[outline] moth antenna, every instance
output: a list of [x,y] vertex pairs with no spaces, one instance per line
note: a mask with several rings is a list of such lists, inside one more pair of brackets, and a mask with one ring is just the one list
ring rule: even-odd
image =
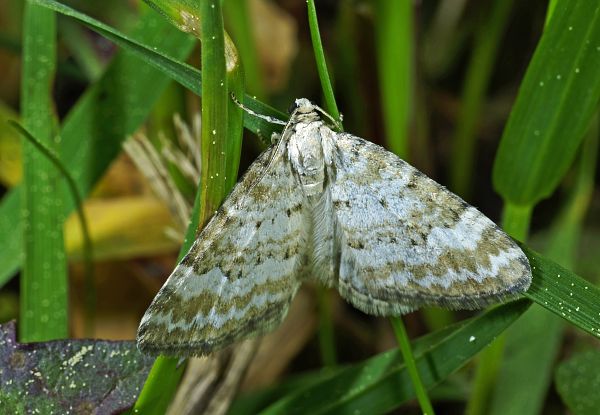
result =
[[334,118],[322,108],[316,105],[313,105],[315,109],[315,110],[319,111],[322,115],[326,116],[331,122],[339,131],[343,131],[343,127],[341,123],[342,119],[343,121],[343,117],[340,113],[340,119],[339,121]]
[[244,105],[237,98],[232,92],[230,95],[235,104],[239,106],[241,109],[250,114],[256,117],[264,120],[271,123],[281,125],[287,125],[287,122],[277,119],[277,118],[262,114],[257,113]]

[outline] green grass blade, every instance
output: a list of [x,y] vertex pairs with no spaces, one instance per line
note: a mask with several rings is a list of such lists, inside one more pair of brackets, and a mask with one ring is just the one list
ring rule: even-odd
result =
[[230,99],[228,91],[225,55],[225,43],[222,12],[219,2],[200,1],[202,59],[201,63],[202,75],[202,121],[201,132],[202,166],[200,187],[201,191],[201,203],[200,224],[205,223],[217,210],[230,189],[226,188],[226,154],[231,151],[228,147],[228,103]]
[[[505,359],[501,369],[490,409],[490,415],[512,414],[527,415],[535,415],[542,411],[552,376],[552,371],[559,351],[565,324],[564,320],[548,312],[538,305],[534,305],[507,332],[507,339]],[[575,258],[585,215],[592,197],[598,149],[598,128],[592,128],[580,151],[577,181],[550,233],[550,242],[546,250],[548,257],[566,267],[571,268],[576,264]],[[512,399],[504,399],[508,395]],[[594,126],[597,127],[597,118]]]
[[[180,253],[180,259],[187,252],[199,228],[213,215],[235,183],[240,156],[243,121],[241,109],[229,98],[230,91],[240,97],[243,93],[243,76],[235,47],[232,43],[225,44],[230,41],[225,35],[220,3],[202,2],[199,12],[203,17],[201,21],[202,64],[202,128],[201,132],[202,164],[201,178],[191,223],[186,234],[186,241]],[[156,414],[164,413],[172,399],[182,373],[177,359],[160,356],[156,360],[140,396],[133,409],[133,413]],[[199,76],[196,83],[201,84]]]
[[401,316],[397,318],[391,318],[390,320],[393,326],[396,338],[408,373],[421,409],[424,415],[434,415],[434,411],[425,387],[422,382],[411,347],[409,338]]
[[92,246],[88,223],[83,207],[83,199],[71,174],[54,153],[44,144],[36,138],[18,123],[9,120],[9,124],[11,125],[39,151],[60,173],[67,183],[71,195],[74,201],[77,214],[82,233],[84,246],[83,253],[83,258],[85,266],[85,291],[84,295],[86,308],[85,317],[85,326],[87,333],[91,338],[93,322],[95,311],[95,288],[93,276],[92,251]]
[[[21,278],[19,335],[22,342],[42,341],[63,338],[68,335],[68,284],[63,235],[63,219],[62,193],[57,182],[60,174],[55,167],[32,143],[23,142],[23,222],[24,254]],[[51,96],[56,62],[56,24],[54,12],[26,2],[24,17],[23,64],[21,113],[23,122],[46,146],[56,151],[60,142],[55,140],[56,124]],[[14,231],[4,237],[15,237]]]
[[[121,149],[121,141],[143,122],[153,105],[167,85],[168,79],[164,74],[144,64],[137,57],[120,52],[113,60],[100,80],[88,89],[65,119],[60,135],[62,138],[60,158],[69,168],[75,179],[79,190],[85,196]],[[21,187],[17,186],[5,195],[0,205],[0,234],[3,248],[0,252],[0,286],[7,282],[14,274],[20,265],[23,239],[13,230],[20,225],[20,207]],[[135,36],[158,50],[169,52],[177,58],[184,58],[189,54],[192,45],[191,39],[174,29],[159,16],[152,14],[145,14],[135,32]],[[68,197],[65,201],[65,212],[71,212],[73,204]]]
[[530,205],[550,195],[555,189],[573,160],[580,143],[598,106],[600,98],[600,54],[598,50],[598,40],[600,36],[600,3],[594,0],[583,0],[575,2],[558,2],[537,47],[524,79],[503,135],[495,162],[493,176],[494,187],[504,199],[518,205]]
[[386,137],[386,147],[404,160],[409,158],[409,126],[412,115],[413,93],[412,67],[413,57],[413,4],[409,1],[377,1],[373,3],[375,10],[375,28],[377,60],[382,108]]
[[509,19],[511,9],[513,4],[513,0],[499,0],[490,4],[490,17],[481,23],[475,34],[474,45],[468,66],[463,87],[459,115],[453,139],[453,154],[450,166],[451,189],[468,200],[470,195],[471,181],[474,176],[474,165],[476,150],[477,127],[478,127],[486,92],[493,70],[499,44]]
[[[503,135],[495,162],[493,174],[494,186],[506,202],[505,223],[525,230],[532,215],[519,213],[531,211],[535,203],[552,193],[570,165],[600,98],[600,74],[594,68],[600,64],[600,57],[595,44],[600,35],[600,5],[591,1],[584,1],[575,3],[556,2],[550,18],[527,71]],[[597,334],[598,328],[589,301],[597,301],[594,294],[580,301],[569,297],[584,293],[586,283],[578,278],[568,283],[557,276],[560,272],[553,270],[556,274],[551,278],[534,280],[528,295],[543,297],[539,284],[550,294],[546,300],[536,299],[539,304],[593,334]],[[550,359],[553,344],[558,340],[550,332],[545,351],[539,353],[538,358]],[[532,321],[528,331],[532,334],[543,329],[541,321]],[[542,316],[540,310],[534,308],[531,312]],[[584,314],[586,322],[576,321]],[[555,334],[560,323],[555,323]],[[568,288],[577,288],[571,293]]]
[[525,296],[550,311],[566,320],[575,326],[596,337],[600,337],[600,289],[580,277],[574,273],[522,245],[521,247],[528,257],[532,268],[533,278],[531,286]]
[[307,0],[308,21],[309,25],[313,49],[315,56],[315,60],[325,101],[325,108],[330,115],[337,121],[341,128],[341,117],[336,102],[326,62],[319,29],[316,11],[315,2],[314,0]]
[[[386,413],[414,397],[412,385],[399,351],[394,350],[376,356],[339,372],[333,377],[285,397],[264,410],[261,414],[297,414]],[[450,330],[446,329],[428,336],[420,341],[416,341],[413,347],[418,369],[425,385],[431,387],[462,366],[520,316],[527,309],[528,301],[517,301],[493,309],[467,322],[462,323]]]

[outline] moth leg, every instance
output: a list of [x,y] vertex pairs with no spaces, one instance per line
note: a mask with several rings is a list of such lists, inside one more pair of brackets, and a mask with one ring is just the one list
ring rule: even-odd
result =
[[276,132],[273,132],[270,139],[272,145],[275,144],[280,141],[281,137],[281,134]]

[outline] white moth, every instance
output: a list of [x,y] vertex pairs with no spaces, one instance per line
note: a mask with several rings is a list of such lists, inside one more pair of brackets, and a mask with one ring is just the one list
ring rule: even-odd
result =
[[381,316],[400,315],[428,305],[459,309],[474,309],[517,296],[529,287],[532,276],[527,258],[515,243],[491,221],[476,209],[390,152],[361,138],[332,130],[319,115],[324,112],[305,99],[298,99],[280,139],[256,160],[200,234],[185,257],[175,269],[146,312],[139,327],[137,341],[141,351],[171,355],[203,355],[225,347],[236,341],[267,332],[279,325],[302,281],[312,280],[337,289],[343,298],[365,313]]

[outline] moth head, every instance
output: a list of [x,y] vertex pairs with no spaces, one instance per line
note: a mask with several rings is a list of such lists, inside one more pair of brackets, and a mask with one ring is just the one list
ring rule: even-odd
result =
[[291,115],[295,113],[309,113],[315,111],[315,106],[312,102],[305,98],[299,98],[292,103],[288,109],[288,113]]

